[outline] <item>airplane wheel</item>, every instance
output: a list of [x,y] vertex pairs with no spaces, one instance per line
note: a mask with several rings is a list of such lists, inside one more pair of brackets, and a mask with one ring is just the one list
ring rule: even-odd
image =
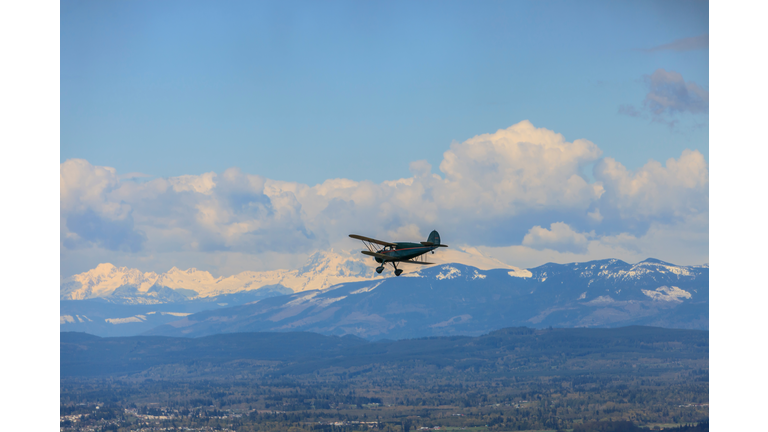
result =
[[383,267],[377,267],[376,270],[377,273],[380,274],[382,273],[383,269]]
[[395,274],[396,276],[400,276],[400,274],[404,271],[401,269],[397,269],[396,271],[395,269]]

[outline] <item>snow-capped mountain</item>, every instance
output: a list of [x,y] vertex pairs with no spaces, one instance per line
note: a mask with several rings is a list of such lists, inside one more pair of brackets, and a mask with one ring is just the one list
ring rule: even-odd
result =
[[527,270],[511,269],[484,270],[460,264],[448,264],[427,268],[404,277],[388,277],[380,280],[345,283],[326,289],[268,298],[247,304],[190,315],[152,330],[149,334],[176,336],[201,336],[219,333],[255,331],[308,331],[331,335],[351,334],[367,338],[406,338],[447,335],[477,335],[508,326],[549,327],[611,327],[642,324],[664,327],[708,329],[708,266],[678,266],[653,259],[634,264],[613,259],[569,264],[548,264]]
[[249,331],[309,331],[335,335],[352,334],[368,338],[395,338],[458,334],[474,335],[508,326],[600,327],[639,324],[667,327],[708,329],[708,266],[679,266],[652,259],[633,264],[614,259],[568,264],[546,264],[532,269],[522,269],[502,264],[471,249],[452,248],[451,254],[430,254],[429,261],[438,262],[454,258],[457,262],[425,267],[413,265],[397,278],[389,270],[380,275],[375,273],[373,260],[356,253],[317,252],[299,269],[241,273],[232,276],[215,278],[206,271],[173,269],[161,274],[105,264],[68,279],[61,286],[61,331],[86,331],[101,336],[131,335],[151,331],[155,334],[196,336],[224,332]]
[[[245,304],[271,297],[305,291],[323,290],[337,284],[381,279],[392,276],[390,270],[378,276],[373,269],[376,265],[372,258],[362,256],[356,252],[330,252],[313,253],[302,268],[291,270],[279,270],[260,272],[247,271],[228,277],[214,277],[208,272],[195,269],[182,270],[175,268],[160,274],[106,264],[101,264],[94,269],[69,278],[60,286],[60,330],[65,331],[80,331],[103,336],[124,336],[135,335],[193,313]],[[530,272],[510,266],[483,255],[473,248],[453,247],[448,251],[429,256],[432,263],[460,262],[484,269],[501,268],[530,276]],[[424,268],[416,265],[405,265],[403,277],[417,277]]]
[[91,270],[68,278],[60,285],[60,299],[66,299],[79,300],[110,295],[121,286],[134,286],[145,293],[154,283],[159,276],[153,272],[143,273],[136,269],[130,269],[126,267],[116,267],[108,263],[103,263]]
[[307,263],[301,268],[295,270],[247,271],[228,277],[214,277],[208,272],[195,269],[181,270],[175,267],[164,273],[146,272],[105,263],[91,270],[66,279],[60,288],[60,299],[65,300],[80,300],[94,298],[144,298],[144,302],[157,303],[182,300],[186,298],[202,298],[253,290],[268,286],[282,286],[296,292],[308,290],[323,289],[339,283],[373,279],[380,276],[375,273],[372,266],[364,262],[362,257],[330,251],[316,253],[310,256]]
[[[174,267],[165,273],[145,272],[125,267],[117,267],[108,263],[99,264],[96,268],[69,278],[60,286],[60,299],[65,300],[79,300],[95,298],[106,298],[131,303],[155,304],[197,298],[203,298],[254,290],[264,287],[284,287],[296,292],[324,289],[336,284],[387,277],[387,273],[380,275],[374,272],[374,260],[355,252],[335,252],[331,250],[317,252],[311,255],[303,267],[294,270],[246,271],[232,276],[215,278],[208,272],[191,268],[184,271]],[[482,269],[501,268],[518,269],[483,255],[474,248],[454,248],[429,257],[436,263],[459,262]],[[406,273],[417,273],[422,270],[422,266],[408,265],[403,267]]]

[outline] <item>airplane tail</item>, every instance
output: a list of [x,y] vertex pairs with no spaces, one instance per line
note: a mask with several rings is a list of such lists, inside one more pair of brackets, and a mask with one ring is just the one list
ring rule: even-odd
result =
[[440,237],[439,233],[435,230],[433,230],[430,234],[428,238],[427,242],[437,245],[441,245]]

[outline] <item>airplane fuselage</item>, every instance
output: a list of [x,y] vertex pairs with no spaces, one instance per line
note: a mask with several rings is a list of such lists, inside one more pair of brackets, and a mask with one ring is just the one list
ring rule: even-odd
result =
[[375,270],[380,275],[387,263],[393,267],[395,275],[398,276],[403,273],[403,269],[398,268],[398,263],[406,263],[422,265],[431,265],[435,264],[424,259],[415,259],[419,256],[429,252],[432,252],[439,247],[448,247],[448,245],[441,244],[440,237],[437,231],[433,230],[430,234],[425,242],[414,243],[412,242],[392,242],[384,241],[356,234],[350,234],[349,237],[362,241],[368,250],[360,252],[365,255],[372,256],[379,265]]
[[[392,260],[401,261],[408,260],[437,249],[438,246],[425,246],[419,243],[401,242],[395,242],[395,248],[386,247],[376,252],[378,253],[390,256],[394,259]],[[384,259],[376,257],[375,259],[377,263],[382,263]]]

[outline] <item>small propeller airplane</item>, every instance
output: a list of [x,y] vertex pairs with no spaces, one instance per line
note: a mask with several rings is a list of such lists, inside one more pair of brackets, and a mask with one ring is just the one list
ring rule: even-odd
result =
[[418,258],[424,254],[431,251],[434,255],[434,250],[440,247],[449,247],[440,243],[440,237],[437,231],[433,230],[430,234],[426,242],[413,243],[407,242],[388,242],[354,234],[348,236],[354,239],[361,240],[368,250],[360,253],[373,257],[381,265],[375,269],[380,274],[384,269],[385,264],[390,264],[393,266],[395,275],[399,276],[403,270],[397,268],[397,263],[405,263],[425,265],[431,265],[435,263],[426,262],[425,257]]

